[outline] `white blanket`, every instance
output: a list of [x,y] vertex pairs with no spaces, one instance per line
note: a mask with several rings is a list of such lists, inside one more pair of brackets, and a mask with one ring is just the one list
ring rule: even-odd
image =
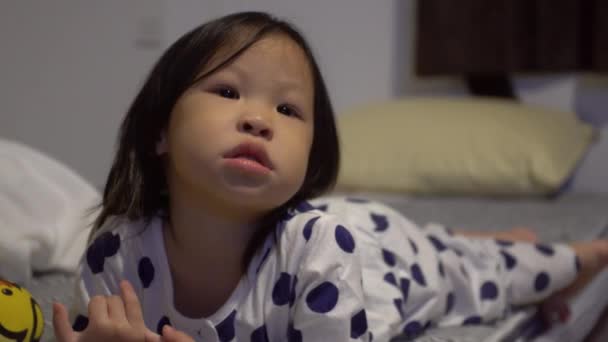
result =
[[0,277],[28,286],[34,271],[46,271],[57,270],[70,272],[74,271],[84,251],[94,213],[90,210],[101,201],[98,191],[66,166],[47,156],[26,146],[0,138]]

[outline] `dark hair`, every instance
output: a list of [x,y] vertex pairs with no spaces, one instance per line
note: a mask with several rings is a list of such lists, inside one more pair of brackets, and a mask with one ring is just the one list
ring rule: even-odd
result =
[[[168,213],[167,187],[162,159],[154,152],[162,132],[168,125],[171,111],[180,96],[189,88],[201,79],[228,64],[253,44],[270,33],[285,34],[302,48],[310,64],[314,83],[314,134],[305,179],[299,191],[288,201],[267,215],[260,230],[254,237],[246,254],[248,259],[286,210],[301,201],[320,195],[334,186],[339,168],[339,147],[333,111],[325,84],[311,50],[303,37],[291,24],[261,12],[244,12],[225,16],[206,23],[185,34],[169,47],[156,63],[130,107],[122,123],[118,139],[118,149],[105,186],[100,212],[94,223],[91,237],[110,218],[114,216],[135,220],[150,219],[161,212]],[[203,69],[209,70],[200,76]]]

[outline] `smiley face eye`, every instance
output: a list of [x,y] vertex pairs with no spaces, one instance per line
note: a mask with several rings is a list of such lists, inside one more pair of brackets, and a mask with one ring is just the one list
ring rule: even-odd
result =
[[9,296],[10,296],[14,293],[10,290],[11,289],[5,288],[1,290],[2,294]]

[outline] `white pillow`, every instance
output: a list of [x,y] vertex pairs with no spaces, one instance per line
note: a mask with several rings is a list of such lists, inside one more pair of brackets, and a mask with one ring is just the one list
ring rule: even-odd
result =
[[75,271],[86,246],[92,220],[87,214],[101,199],[99,192],[66,166],[40,152],[18,143],[0,139],[0,207],[0,277],[16,283],[27,285],[35,271],[45,271],[58,270],[71,272]]

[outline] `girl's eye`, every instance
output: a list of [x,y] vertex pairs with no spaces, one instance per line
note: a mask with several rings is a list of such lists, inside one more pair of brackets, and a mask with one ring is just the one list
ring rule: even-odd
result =
[[227,87],[221,87],[223,88],[218,88],[215,92],[222,97],[224,97],[230,99],[239,99],[239,95],[237,91],[235,89]]
[[299,117],[297,110],[290,106],[288,105],[282,104],[278,106],[277,109],[278,112],[287,116],[294,117]]

